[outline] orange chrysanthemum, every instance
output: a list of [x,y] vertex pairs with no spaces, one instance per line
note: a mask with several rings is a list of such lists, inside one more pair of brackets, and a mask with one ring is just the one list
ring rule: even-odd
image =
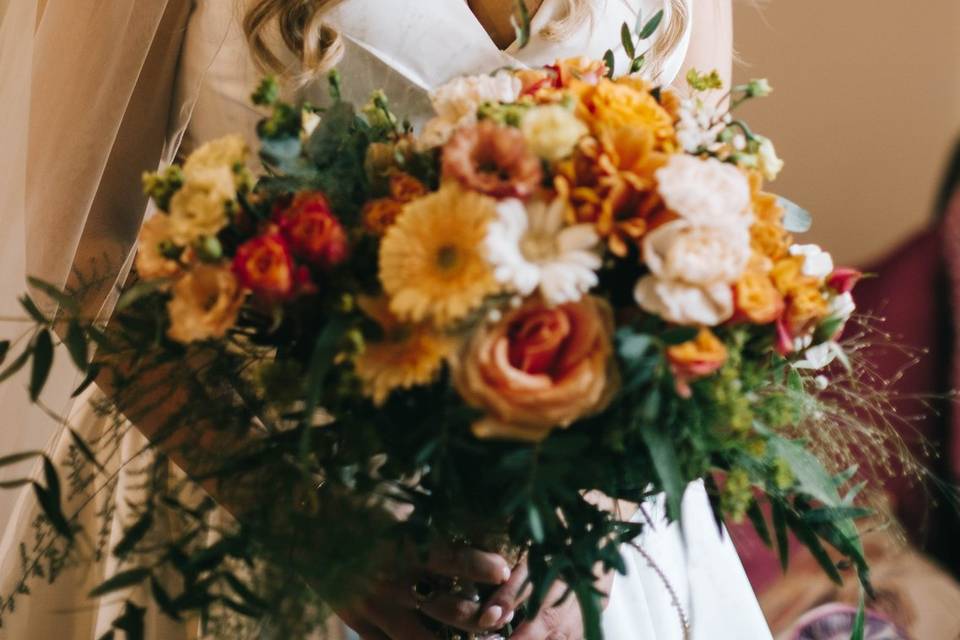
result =
[[499,286],[484,255],[484,242],[488,223],[496,214],[496,201],[489,197],[463,189],[452,183],[432,194],[408,204],[384,237],[380,248],[379,273],[384,290],[390,298],[390,310],[404,322],[419,322],[430,319],[436,326],[446,326],[461,319],[481,305],[486,297],[498,291]]
[[354,361],[355,371],[363,383],[365,393],[378,405],[383,404],[395,389],[406,389],[427,384],[434,380],[443,362],[454,349],[455,341],[451,338],[435,331],[431,326],[424,324],[411,325],[402,323],[390,312],[388,299],[382,298],[361,297],[358,302],[362,310],[379,325],[383,333],[383,338],[376,342],[367,343],[363,351]]
[[640,129],[650,132],[655,138],[657,151],[674,151],[677,147],[674,119],[660,104],[650,91],[651,87],[641,79],[628,77],[615,81],[604,78],[595,84],[575,81],[571,82],[571,89],[578,98],[577,114],[591,129],[595,135],[600,136],[604,134],[615,135],[625,129]]

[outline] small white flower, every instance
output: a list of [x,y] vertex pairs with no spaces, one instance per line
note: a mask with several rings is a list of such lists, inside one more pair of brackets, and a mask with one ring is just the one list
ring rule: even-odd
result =
[[803,275],[823,280],[827,278],[834,270],[834,265],[833,260],[830,254],[822,250],[818,245],[812,244],[794,245],[790,247],[789,252],[791,256],[802,256],[804,259],[802,270]]
[[522,296],[528,296],[538,289],[548,304],[556,305],[577,301],[599,282],[596,271],[603,263],[595,251],[600,240],[592,224],[581,224],[564,227],[565,202],[559,199],[552,202],[534,201],[526,205],[515,198],[501,201],[497,207],[498,217],[489,224],[486,239],[487,258],[493,267],[495,276],[500,282],[509,286]]
[[665,166],[656,171],[655,175],[658,181],[659,191],[669,209],[696,225],[729,227],[733,222],[748,228],[753,219],[749,184],[746,177],[734,166],[712,158],[703,159],[683,154],[674,154]]
[[822,375],[815,376],[814,382],[818,390],[822,391],[827,389],[829,385],[829,380],[826,376]]
[[852,294],[848,292],[843,294],[837,295],[830,299],[828,308],[830,317],[838,318],[845,322],[851,317],[856,310],[856,305]]
[[771,181],[775,180],[784,166],[784,162],[778,157],[773,142],[769,139],[758,135],[760,145],[757,154],[758,167],[763,174],[766,180]]
[[727,126],[724,120],[719,116],[718,109],[709,105],[698,99],[686,99],[681,102],[679,113],[679,120],[676,126],[677,138],[687,153],[697,153],[705,149],[709,151],[716,150],[720,145],[718,138]]
[[840,349],[839,345],[833,341],[829,341],[807,348],[804,352],[802,360],[798,361],[794,364],[794,368],[818,371],[826,368],[838,357]]

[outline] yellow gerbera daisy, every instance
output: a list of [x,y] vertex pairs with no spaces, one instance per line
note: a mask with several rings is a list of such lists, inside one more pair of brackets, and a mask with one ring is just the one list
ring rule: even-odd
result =
[[361,297],[358,302],[362,310],[380,325],[384,336],[381,341],[366,344],[363,353],[357,357],[354,363],[355,370],[363,383],[365,393],[372,398],[376,405],[384,403],[392,391],[399,388],[408,389],[415,386],[428,384],[434,379],[444,360],[453,351],[455,340],[437,332],[427,324],[407,325],[400,322],[390,311],[386,298]]
[[437,192],[409,203],[383,238],[379,258],[379,276],[384,289],[390,299],[390,310],[400,319],[407,322],[431,321],[438,327],[447,326],[480,306],[485,297],[496,292],[499,287],[484,254],[484,241],[488,223],[495,214],[496,202],[491,198],[450,184],[443,187]]

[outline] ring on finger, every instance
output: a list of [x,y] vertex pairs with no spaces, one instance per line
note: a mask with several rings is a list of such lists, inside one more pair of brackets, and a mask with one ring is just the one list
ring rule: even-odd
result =
[[418,581],[411,586],[411,592],[416,609],[420,610],[422,605],[432,600],[437,595],[437,590],[434,584],[428,580],[424,579]]

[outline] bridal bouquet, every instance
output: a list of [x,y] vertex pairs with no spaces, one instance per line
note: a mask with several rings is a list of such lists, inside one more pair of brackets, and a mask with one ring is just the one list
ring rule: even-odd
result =
[[[340,99],[340,78],[332,74],[330,107],[293,106],[278,99],[277,85],[266,80],[253,98],[270,113],[259,125],[261,172],[254,173],[243,138],[230,136],[201,146],[180,164],[146,176],[144,186],[160,210],[143,225],[133,283],[108,327],[74,315],[71,294],[34,282],[61,305],[57,317],[33,309],[37,330],[12,368],[33,361],[32,392],[38,394],[49,366],[51,330],[67,326],[64,341],[90,381],[109,374],[114,391],[101,410],[135,419],[147,397],[179,398],[155,449],[184,429],[223,436],[233,444],[206,452],[195,479],[243,488],[253,506],[208,543],[206,512],[180,496],[183,485],[153,482],[143,504],[133,505],[128,534],[114,552],[127,563],[96,594],[147,581],[169,615],[226,608],[254,618],[290,619],[294,600],[306,610],[304,582],[318,601],[335,603],[356,593],[390,544],[406,541],[423,550],[439,539],[495,549],[527,560],[535,610],[558,579],[579,599],[589,638],[600,638],[601,595],[594,587],[597,568],[624,571],[620,549],[643,532],[644,518],[625,520],[590,496],[641,503],[662,492],[670,519],[682,520],[681,500],[689,482],[705,481],[717,524],[748,518],[786,563],[789,531],[808,547],[835,581],[851,566],[868,592],[868,572],[854,520],[871,513],[858,502],[857,472],[834,439],[844,408],[827,389],[850,376],[851,363],[840,340],[855,308],[851,293],[860,273],[835,266],[828,252],[793,238],[811,224],[806,211],[764,190],[782,167],[772,144],[726,110],[771,91],[765,80],[735,87],[720,101],[717,74],[690,73],[688,97],[630,74],[614,77],[612,62],[580,58],[549,66],[455,79],[432,94],[436,115],[416,134],[377,92],[361,109]],[[159,552],[148,534],[163,509],[191,521],[193,534],[171,541]],[[38,483],[49,519],[62,537],[75,538],[70,518]],[[167,593],[156,578],[162,566],[182,575],[182,593]],[[79,442],[80,451],[97,463],[98,450]]]

